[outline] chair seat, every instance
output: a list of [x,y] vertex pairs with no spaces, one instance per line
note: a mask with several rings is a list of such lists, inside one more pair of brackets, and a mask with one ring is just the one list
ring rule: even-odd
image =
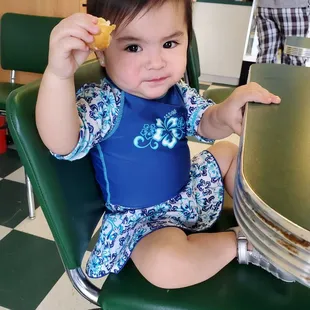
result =
[[[270,274],[258,267],[251,265],[239,265],[235,260],[209,280],[197,285],[186,288],[171,290],[161,289],[154,286],[141,276],[131,260],[129,261],[123,270],[117,275],[111,274],[104,283],[99,300],[100,305],[103,309],[124,310],[156,310],[160,309],[179,310],[244,310],[248,309],[255,310],[270,310],[279,309],[283,310],[302,309],[308,304],[309,296],[309,289],[297,283],[286,283],[279,280]],[[229,227],[236,225],[233,214],[232,209],[228,210],[223,210],[221,218],[211,230],[218,231],[222,231]]]
[[258,267],[254,266],[239,265],[236,261],[232,262],[212,278],[200,284],[188,288],[173,290],[167,290],[158,288],[148,283],[139,273],[131,261],[130,261],[124,269],[119,275],[110,275],[105,283],[99,299],[100,305],[103,309],[123,310],[155,310],[159,309],[180,310],[244,310],[248,309],[255,310],[272,310],[279,309],[283,310],[304,309],[309,302],[309,289],[297,283],[286,283],[279,280]]
[[21,84],[12,83],[4,82],[0,82],[0,110],[6,110],[6,100],[9,94],[15,89],[23,85]]

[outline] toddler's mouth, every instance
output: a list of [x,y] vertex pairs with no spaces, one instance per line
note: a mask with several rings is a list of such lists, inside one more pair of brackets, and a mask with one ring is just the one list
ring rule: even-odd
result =
[[167,77],[159,77],[161,78],[156,78],[148,80],[146,81],[149,82],[161,82],[167,79]]

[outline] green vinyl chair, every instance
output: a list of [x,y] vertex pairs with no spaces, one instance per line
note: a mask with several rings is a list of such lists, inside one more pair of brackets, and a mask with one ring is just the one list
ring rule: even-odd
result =
[[[6,101],[10,92],[23,85],[15,82],[16,71],[36,73],[43,73],[48,61],[48,50],[50,33],[53,28],[62,18],[39,16],[11,13],[4,13],[0,20],[0,62],[2,69],[10,71],[10,81],[4,82],[0,82],[0,115],[6,115]],[[30,181],[26,174],[25,178],[27,189],[27,196],[29,212],[29,216],[31,219],[35,218],[35,202]]]
[[[200,67],[199,55],[197,39],[194,30],[192,34],[191,42],[188,48],[187,53],[187,62],[186,71],[184,76],[184,80],[190,87],[194,88],[203,96],[201,97],[207,98],[212,100],[216,103],[219,103],[223,101],[232,93],[235,88],[233,87],[227,87],[215,88],[211,86],[209,87],[201,94],[200,87],[199,78],[201,74]],[[189,142],[202,143],[197,138],[193,137],[188,137]]]
[[[97,223],[105,211],[105,207],[99,188],[96,183],[91,161],[89,156],[73,162],[57,160],[52,156],[39,137],[35,123],[35,108],[40,82],[37,81],[14,90],[10,95],[7,102],[7,115],[8,123],[16,145],[17,150],[33,185],[34,191],[38,199],[53,235],[65,269],[73,285],[81,295],[101,308],[107,310],[241,310],[270,310],[279,309],[283,310],[304,309],[309,306],[309,290],[299,284],[288,284],[278,280],[261,269],[254,266],[243,266],[234,261],[209,280],[197,285],[187,288],[168,290],[158,288],[147,282],[139,273],[131,260],[119,274],[110,274],[102,287],[97,287],[91,283],[84,273],[81,267],[81,262]],[[102,70],[97,61],[91,61],[81,66],[75,76],[75,85],[78,89],[83,83],[99,81],[102,76]],[[210,231],[223,231],[236,224],[232,208],[224,208],[220,218]]]
[[2,69],[10,71],[10,81],[6,82],[0,82],[0,111],[6,111],[6,99],[11,91],[21,86],[21,84],[15,83],[15,75],[17,71],[36,73],[43,73],[47,64],[48,58],[48,49],[50,32],[61,19],[56,17],[37,16],[13,13],[4,13],[0,20],[0,62]]
[[187,63],[186,70],[184,78],[185,82],[193,88],[194,88],[199,92],[200,88],[199,83],[199,78],[201,74],[200,67],[199,55],[198,50],[198,46],[196,36],[194,30],[192,33],[191,44],[189,44],[187,52]]

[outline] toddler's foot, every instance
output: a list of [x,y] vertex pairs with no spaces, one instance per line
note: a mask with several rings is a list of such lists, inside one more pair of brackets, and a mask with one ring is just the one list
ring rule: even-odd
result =
[[286,282],[295,282],[294,276],[280,268],[276,266],[272,263],[264,256],[255,249],[256,248],[250,249],[248,247],[248,241],[246,237],[242,231],[239,227],[235,227],[228,229],[235,232],[237,238],[238,254],[237,260],[241,264],[248,264],[250,263],[254,265],[259,266],[279,279]]

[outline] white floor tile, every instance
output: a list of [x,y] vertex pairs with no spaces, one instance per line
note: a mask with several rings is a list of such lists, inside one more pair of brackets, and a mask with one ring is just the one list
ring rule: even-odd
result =
[[15,229],[23,232],[27,233],[44,238],[51,240],[54,240],[49,227],[44,216],[41,208],[40,207],[36,209],[36,218],[32,220],[28,218],[27,218],[18,225]]
[[[0,240],[1,240],[13,229],[5,227],[0,225]],[[1,310],[1,306],[0,309]]]
[[188,141],[188,145],[190,150],[190,156],[192,157],[197,154],[203,151],[204,150],[208,149],[211,146],[208,144],[200,143],[196,142]]
[[228,141],[233,143],[237,145],[239,145],[240,139],[240,137],[238,136],[239,135],[233,134],[228,137],[224,139],[218,140],[215,142],[222,141]]
[[[188,143],[190,150],[191,157],[192,157],[197,154],[204,150],[208,149],[211,145],[202,143],[200,143],[189,141]],[[224,139],[218,140],[217,139],[215,143],[216,143],[220,141],[228,141],[233,143],[237,145],[239,145],[239,141],[240,139],[238,135],[234,134],[232,134],[232,135]]]
[[102,224],[102,220],[103,216],[102,216],[99,221],[93,233],[93,235],[101,228]]
[[6,179],[17,182],[22,183],[26,184],[25,183],[25,175],[24,168],[22,167],[20,168],[12,173],[13,174],[8,175],[5,179]]
[[[97,279],[93,279],[89,278],[90,282],[91,282],[96,286],[99,288],[102,288],[105,281],[107,277],[108,276]],[[87,251],[84,256],[82,262],[82,269],[85,270],[86,264],[91,253],[88,251]]]
[[230,86],[222,85],[212,84],[210,87],[210,89],[216,89],[223,88],[227,88]]
[[[96,306],[84,299],[73,287],[67,275],[64,273],[63,275],[48,294],[37,308],[36,310],[55,310],[53,309],[62,310],[85,310],[92,309],[96,308]],[[102,287],[106,277],[98,279],[89,279],[93,284],[100,288]],[[82,269],[85,270],[85,266],[88,259],[90,255],[90,252],[86,252],[82,264]]]
[[37,310],[84,310],[93,309],[97,307],[89,302],[80,295],[73,287],[66,273],[61,277],[49,293],[43,300],[40,304],[36,309]]

